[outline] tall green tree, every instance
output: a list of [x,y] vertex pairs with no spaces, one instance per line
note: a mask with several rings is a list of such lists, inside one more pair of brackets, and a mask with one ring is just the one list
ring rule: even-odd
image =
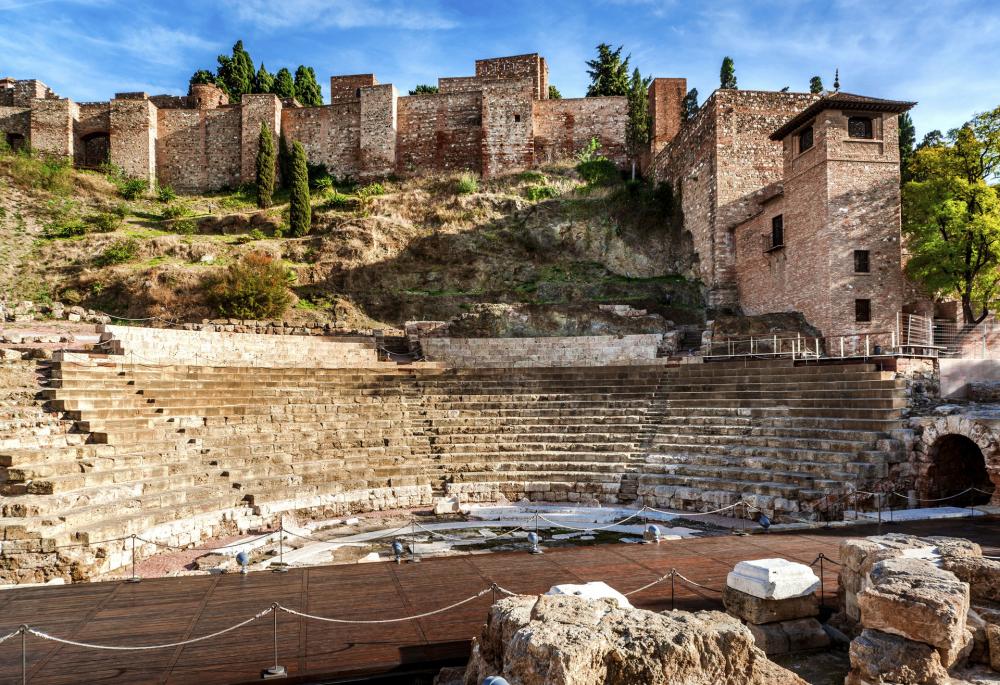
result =
[[939,144],[923,147],[915,152],[910,164],[912,179],[903,187],[903,227],[911,257],[907,267],[908,274],[937,296],[955,295],[960,299],[965,324],[975,324],[985,318],[1000,292],[1000,199],[997,188],[990,185],[1000,171],[1000,107],[981,114],[960,129],[953,131]]
[[626,146],[632,162],[632,178],[635,179],[637,161],[640,156],[648,147],[650,139],[650,121],[648,105],[648,90],[652,77],[643,78],[638,68],[635,68],[630,80],[627,96],[629,117],[626,130]]
[[308,233],[311,227],[311,210],[307,158],[304,148],[300,142],[294,141],[292,145],[289,222],[291,233],[296,236],[302,236]]
[[810,79],[809,88],[809,92],[813,94],[819,94],[824,91],[824,87],[820,76],[816,75]]
[[217,59],[219,65],[217,73],[217,82],[227,93],[231,101],[238,102],[243,94],[253,92],[253,85],[256,72],[250,55],[244,48],[242,40],[238,40],[233,47],[231,56],[219,55]]
[[262,62],[255,76],[253,86],[253,93],[270,93],[273,91],[274,83],[274,76],[267,70]]
[[587,61],[588,73],[591,79],[591,83],[586,93],[587,97],[608,96],[624,96],[628,93],[630,81],[629,70],[630,56],[626,56],[623,61],[621,55],[623,47],[612,49],[610,45],[602,43],[597,46],[598,55],[596,59]]
[[273,86],[272,93],[283,99],[291,98],[295,98],[295,87],[294,80],[290,71],[286,68],[281,68],[275,75]]
[[724,57],[720,71],[720,89],[737,89],[737,82],[734,61],[730,56]]
[[210,71],[202,69],[196,71],[189,80],[190,85],[201,84],[216,84],[216,76]]
[[266,208],[271,207],[275,183],[276,165],[276,151],[272,133],[266,122],[262,122],[256,159],[256,180],[258,207]]
[[278,169],[280,173],[280,179],[281,187],[286,188],[290,187],[292,172],[291,173],[292,166],[291,162],[292,156],[292,151],[284,132],[283,130],[279,136],[278,159]]
[[900,161],[901,181],[905,183],[911,179],[909,167],[913,155],[915,151],[916,137],[915,127],[911,118],[908,112],[904,112],[898,116],[898,142]]
[[294,79],[294,89],[296,99],[302,104],[306,106],[319,106],[323,105],[323,98],[321,88],[317,81],[314,69],[300,64],[296,71]]
[[437,94],[439,91],[439,87],[437,86],[426,84],[419,84],[413,89],[408,92],[409,95]]
[[935,129],[925,134],[920,143],[918,144],[916,149],[919,150],[928,147],[938,146],[943,144],[945,139],[944,136],[940,130]]
[[688,91],[683,100],[682,107],[683,108],[682,115],[684,120],[687,121],[693,119],[697,114],[699,109],[698,96],[698,92],[696,88],[693,88]]
[[548,99],[562,99],[562,95],[555,85],[548,85]]

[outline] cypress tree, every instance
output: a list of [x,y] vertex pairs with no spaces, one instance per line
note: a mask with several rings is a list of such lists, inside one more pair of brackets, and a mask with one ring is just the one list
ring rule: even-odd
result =
[[810,79],[809,92],[813,94],[818,94],[822,93],[824,89],[821,77],[817,75],[818,76],[814,76]]
[[216,76],[210,71],[202,69],[195,72],[189,80],[189,84],[193,85],[196,84],[216,84]]
[[636,171],[636,162],[638,158],[646,148],[650,139],[650,121],[648,107],[648,89],[652,79],[648,77],[643,79],[637,67],[631,77],[627,96],[629,118],[626,131],[626,141],[629,154],[632,159],[632,178],[635,179]]
[[264,94],[271,93],[274,86],[274,76],[269,73],[262,62],[254,80],[253,89],[253,93]]
[[311,209],[308,173],[305,150],[299,141],[295,141],[292,145],[292,164],[290,190],[290,208],[289,221],[291,233],[296,236],[302,236],[308,233],[311,227]]
[[295,98],[302,104],[308,106],[321,106],[323,103],[322,91],[317,81],[313,68],[300,65],[296,71],[294,81]]
[[281,68],[274,77],[273,87],[271,92],[281,98],[291,98],[295,97],[295,87],[293,78],[290,71],[286,68]]
[[242,40],[238,40],[233,47],[231,56],[222,55],[218,56],[218,82],[223,85],[232,101],[238,101],[243,94],[252,92],[255,73],[252,60],[244,48]]
[[698,92],[696,88],[693,88],[688,91],[683,100],[683,119],[686,121],[693,119],[697,114],[699,109],[698,98]]
[[624,60],[621,59],[622,45],[613,50],[610,45],[602,43],[597,46],[598,55],[597,59],[587,61],[588,73],[591,79],[591,84],[588,88],[587,97],[604,96],[622,96],[627,95],[629,88],[629,66],[630,56],[626,56]]
[[271,131],[266,122],[262,122],[259,138],[259,145],[256,160],[256,179],[258,206],[264,208],[271,206],[275,180],[275,170],[276,156],[274,142]]
[[290,187],[291,175],[291,151],[289,147],[287,139],[283,131],[279,134],[278,163],[278,167],[280,174],[280,181],[281,187],[286,188]]
[[908,112],[904,112],[898,116],[898,141],[901,171],[901,181],[904,183],[913,179],[909,169],[910,163],[915,151],[916,141],[916,133],[914,124]]
[[562,99],[561,92],[557,88],[557,87],[553,85],[548,85],[548,99]]
[[736,79],[734,62],[732,58],[728,56],[725,56],[720,71],[720,89],[737,89],[737,79]]

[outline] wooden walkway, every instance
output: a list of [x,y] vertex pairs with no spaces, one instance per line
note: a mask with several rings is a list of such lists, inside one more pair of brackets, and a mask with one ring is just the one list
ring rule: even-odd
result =
[[[712,537],[643,545],[622,544],[549,550],[543,555],[502,553],[428,559],[419,564],[380,563],[318,567],[275,573],[148,579],[136,584],[117,582],[0,591],[0,637],[24,623],[64,639],[122,646],[172,642],[212,633],[249,618],[274,602],[312,614],[347,619],[386,619],[435,610],[477,593],[494,582],[516,592],[540,593],[557,583],[603,580],[624,593],[666,574],[671,567],[702,585],[721,589],[728,571],[740,560],[778,556],[810,564],[820,552],[837,561],[840,539],[880,533],[875,526],[794,534]],[[490,594],[451,611],[421,620],[375,625],[344,625],[310,621],[283,613],[278,614],[278,658],[292,676],[283,682],[328,682],[334,678],[396,672],[427,661],[461,660],[468,653],[470,637],[478,634],[491,600]],[[37,684],[82,683],[259,683],[261,670],[273,662],[273,617],[267,616],[236,631],[195,645],[140,652],[99,651],[50,642],[31,635],[27,639],[28,682]],[[982,543],[987,554],[1000,554],[1000,523],[995,519],[891,525],[880,531],[964,536]],[[18,636],[0,645],[0,683],[21,683],[21,640]],[[694,590],[676,582],[676,604],[683,609],[720,608],[718,593]],[[653,610],[670,609],[670,581],[631,596],[635,606]],[[837,567],[825,564],[825,601],[835,603]]]

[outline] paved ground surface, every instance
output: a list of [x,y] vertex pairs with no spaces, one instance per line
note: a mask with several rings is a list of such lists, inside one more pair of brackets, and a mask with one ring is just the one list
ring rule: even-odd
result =
[[[777,556],[811,564],[821,552],[836,562],[840,539],[892,531],[968,537],[983,544],[986,555],[1000,555],[1000,519],[986,518],[847,528],[794,533],[712,537],[665,542],[657,546],[616,544],[551,550],[541,556],[518,552],[429,559],[416,565],[387,563],[317,567],[276,573],[149,579],[137,584],[114,582],[0,591],[0,638],[23,623],[70,640],[121,646],[172,642],[210,634],[246,619],[275,602],[312,614],[354,620],[391,619],[434,610],[475,594],[494,583],[516,592],[539,593],[558,583],[602,580],[625,593],[656,579],[674,568],[697,583],[718,590],[736,561]],[[322,623],[278,613],[278,660],[292,676],[284,682],[321,682],[353,675],[399,672],[422,662],[462,659],[468,652],[470,638],[479,631],[491,600],[490,593],[451,611],[421,620],[371,625]],[[136,652],[102,651],[55,643],[31,635],[26,640],[28,683],[227,683],[260,682],[261,670],[273,662],[274,618],[269,615],[231,633],[188,646]],[[720,608],[717,592],[689,587],[678,581],[674,587],[674,603],[682,609]],[[21,683],[21,638],[15,637],[0,645],[0,683]],[[635,605],[655,611],[671,608],[671,584],[665,581],[631,597]],[[824,562],[824,602],[835,603],[837,566]]]

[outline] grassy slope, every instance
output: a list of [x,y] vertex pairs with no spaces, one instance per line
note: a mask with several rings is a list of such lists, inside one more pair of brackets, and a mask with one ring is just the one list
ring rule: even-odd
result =
[[[61,238],[45,237],[65,225],[124,209],[116,187],[100,174],[39,167],[40,161],[0,156],[0,291],[14,297],[78,303],[119,315],[201,319],[214,315],[204,302],[203,279],[247,250],[258,249],[281,255],[296,270],[298,303],[288,318],[303,320],[344,320],[350,327],[452,317],[478,302],[527,302],[539,304],[629,303],[654,309],[679,322],[700,317],[700,288],[683,277],[691,269],[689,244],[647,193],[630,193],[624,186],[588,189],[566,165],[482,182],[474,192],[460,193],[459,177],[437,177],[385,183],[385,195],[366,197],[349,186],[315,193],[313,232],[302,238],[273,237],[274,228],[281,225],[281,204],[259,216],[249,197],[239,192],[185,197],[167,202],[147,198],[126,202],[128,216],[115,230]],[[134,239],[137,255],[125,264],[101,266],[101,255],[112,243]],[[547,187],[550,197],[532,200],[532,188]],[[177,234],[185,226],[200,225],[194,235]],[[184,218],[165,218],[183,212]]]

